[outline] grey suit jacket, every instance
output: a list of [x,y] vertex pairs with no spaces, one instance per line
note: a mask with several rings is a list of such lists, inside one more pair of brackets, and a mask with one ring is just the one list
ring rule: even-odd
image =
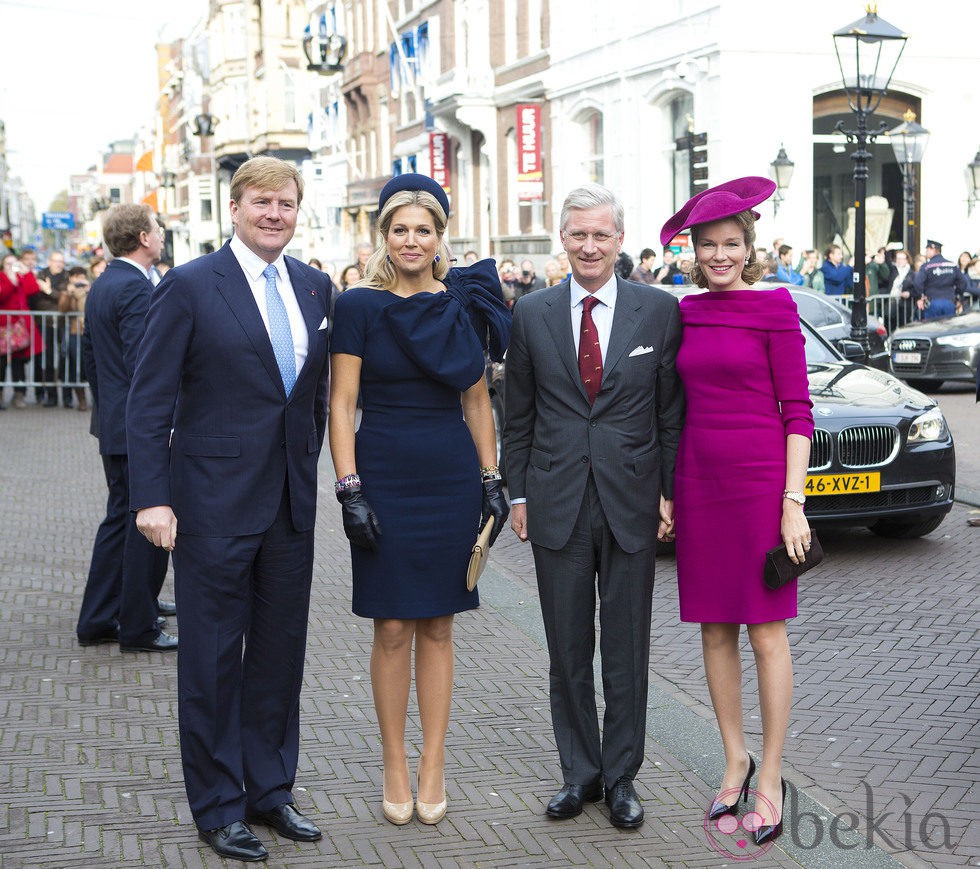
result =
[[527,499],[528,533],[531,543],[558,550],[567,543],[582,502],[590,465],[611,531],[624,551],[635,552],[656,545],[660,492],[672,499],[674,469],[684,411],[683,391],[675,368],[681,333],[678,300],[663,290],[617,278],[617,298],[600,391],[591,406],[579,375],[572,330],[569,281],[522,297],[514,308],[513,328],[506,361],[504,446],[510,497]]

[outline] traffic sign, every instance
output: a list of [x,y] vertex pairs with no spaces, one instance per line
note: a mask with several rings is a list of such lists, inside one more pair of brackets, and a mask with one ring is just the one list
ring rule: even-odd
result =
[[42,217],[42,227],[46,229],[57,230],[71,230],[75,229],[75,216],[70,212],[43,212]]

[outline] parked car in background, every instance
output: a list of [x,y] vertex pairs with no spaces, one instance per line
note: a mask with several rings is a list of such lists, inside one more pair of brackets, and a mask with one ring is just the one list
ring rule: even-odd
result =
[[[787,288],[797,306],[801,318],[807,320],[824,339],[839,349],[842,341],[850,341],[851,331],[851,309],[836,299],[806,288],[793,286]],[[869,348],[868,358],[860,360],[883,371],[889,371],[889,355],[885,342],[888,332],[882,319],[869,313],[867,320],[867,332]],[[678,298],[705,291],[689,285],[667,289]],[[768,282],[769,289],[785,284]],[[767,287],[767,282],[763,282],[758,286]]]
[[[895,538],[919,537],[936,529],[953,506],[955,480],[955,457],[953,439],[939,406],[933,400],[886,372],[852,360],[865,356],[859,343],[841,340],[842,355],[807,320],[802,320],[810,390],[815,424],[806,484],[806,516],[816,526],[837,525],[866,527],[878,535]],[[504,380],[505,363],[487,365],[487,379],[499,442],[506,411]],[[501,469],[506,478],[506,469],[501,455]]]
[[895,330],[890,337],[888,344],[892,372],[915,388],[926,391],[936,390],[946,381],[974,383],[977,376],[978,360],[980,356],[980,312],[971,311],[960,316],[916,322]]
[[[840,342],[851,338],[851,312],[850,308],[823,294],[801,288],[791,287],[790,292],[797,306],[800,316],[809,322],[823,338],[839,349]],[[885,343],[888,332],[881,318],[869,314],[867,318],[867,332],[869,347],[869,354],[865,364],[887,371],[889,366],[889,354]]]

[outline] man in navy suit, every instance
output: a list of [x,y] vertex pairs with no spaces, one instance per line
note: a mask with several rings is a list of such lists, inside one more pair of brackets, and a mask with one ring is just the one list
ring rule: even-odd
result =
[[185,785],[193,817],[204,840],[221,856],[242,860],[266,860],[267,852],[247,821],[261,822],[297,842],[320,839],[320,831],[294,807],[292,793],[299,753],[299,715],[313,559],[317,463],[325,432],[330,278],[282,252],[293,237],[304,184],[294,164],[270,157],[255,157],[243,164],[232,178],[230,210],[236,233],[222,249],[169,271],[154,292],[126,414],[131,467],[131,502],[138,528],[156,545],[173,552],[177,604],[181,617],[181,653],[178,658],[179,730]]
[[103,223],[104,242],[115,257],[93,286],[86,303],[82,353],[98,416],[99,445],[109,492],[106,515],[98,530],[77,626],[77,636],[82,646],[119,641],[122,651],[171,651],[177,648],[177,638],[161,631],[157,622],[157,597],[167,570],[167,553],[151,544],[138,532],[129,509],[129,469],[125,422],[125,409],[152,289],[146,272],[163,248],[163,235],[152,211],[147,205],[126,204],[110,207]]

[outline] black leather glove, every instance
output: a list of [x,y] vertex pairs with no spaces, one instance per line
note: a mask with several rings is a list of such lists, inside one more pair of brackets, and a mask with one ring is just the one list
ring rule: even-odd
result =
[[343,525],[346,536],[354,544],[376,552],[378,548],[377,540],[381,535],[381,528],[376,515],[359,489],[354,490],[346,490],[337,494],[337,498],[342,506]]
[[491,533],[489,543],[492,546],[502,530],[509,514],[510,508],[507,498],[504,493],[504,487],[503,480],[498,480],[483,481],[483,502],[480,526],[482,529],[491,515],[494,519],[494,524]]

